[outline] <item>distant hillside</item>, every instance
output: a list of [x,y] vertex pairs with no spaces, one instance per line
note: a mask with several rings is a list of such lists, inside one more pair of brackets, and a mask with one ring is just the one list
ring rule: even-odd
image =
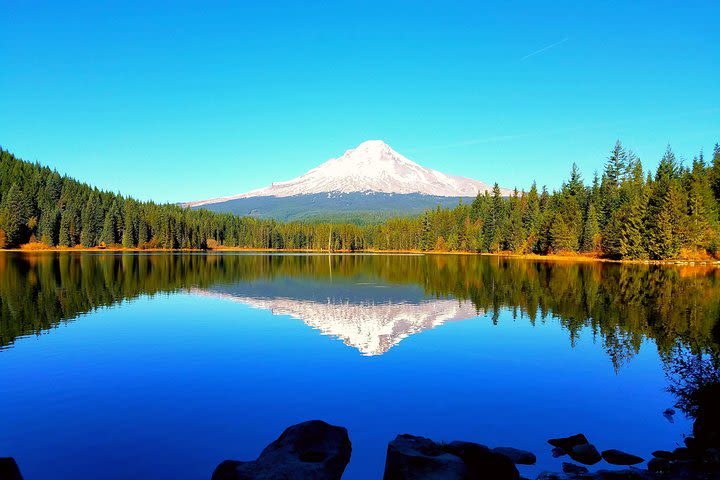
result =
[[471,203],[475,198],[448,197],[419,194],[395,194],[375,192],[355,193],[343,193],[298,195],[286,197],[263,196],[233,199],[224,202],[207,204],[196,207],[216,212],[231,213],[237,215],[273,219],[280,221],[326,221],[362,224],[376,223],[397,216],[413,216],[421,214],[427,209],[435,208],[439,205],[444,208],[452,208],[462,201],[467,204]]

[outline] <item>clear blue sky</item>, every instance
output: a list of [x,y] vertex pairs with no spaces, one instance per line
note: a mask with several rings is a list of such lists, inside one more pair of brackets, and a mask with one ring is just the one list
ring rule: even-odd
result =
[[575,161],[588,179],[600,168],[617,137],[638,153],[646,165],[654,167],[668,142],[686,160],[720,140],[720,2],[611,1],[597,2],[499,2],[480,5],[476,2],[254,2],[127,2],[49,3],[0,0],[3,24],[0,34],[0,145],[27,160],[38,161],[99,187],[157,201],[183,201],[236,193],[292,178],[367,139],[382,139],[409,158],[429,167],[511,187],[527,187],[533,179],[552,188],[559,186]]

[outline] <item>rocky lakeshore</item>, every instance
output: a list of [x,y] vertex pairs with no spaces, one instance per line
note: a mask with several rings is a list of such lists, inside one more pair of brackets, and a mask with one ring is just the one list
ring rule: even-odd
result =
[[[685,439],[686,446],[677,448],[672,451],[657,450],[644,468],[635,467],[646,460],[632,454],[613,449],[599,451],[582,433],[548,440],[554,457],[568,457],[568,461],[562,463],[562,472],[542,472],[535,480],[720,480],[720,449],[718,445],[717,414],[713,412],[712,418],[703,419],[716,423],[708,426],[702,419],[695,421],[693,436]],[[290,426],[253,461],[226,460],[220,463],[212,474],[211,480],[340,480],[351,458],[352,446],[347,429],[317,419]],[[463,441],[439,442],[420,436],[401,434],[388,444],[383,480],[529,480],[520,475],[517,465],[534,465],[537,457],[531,452],[510,447],[490,447],[476,443]],[[13,458],[0,458],[0,480],[23,480],[22,474]],[[591,472],[589,468],[602,460],[613,465],[628,467],[614,470],[602,469]]]
[[[692,435],[684,438],[685,446],[667,450],[655,450],[649,460],[617,449],[599,449],[582,433],[547,440],[553,457],[563,459],[561,472],[542,472],[535,480],[720,480],[720,382],[716,381],[717,375],[689,375],[698,364],[690,363],[693,368],[684,370],[690,380],[682,383],[683,387],[671,389],[679,398],[678,405],[694,419]],[[421,436],[402,434],[388,443],[383,480],[529,480],[520,475],[517,465],[533,465],[537,462],[535,453],[510,447],[491,447],[467,441],[438,442]],[[224,460],[214,471],[211,480],[268,480],[273,479],[296,480],[310,478],[318,480],[340,480],[350,459],[352,448],[347,429],[314,420],[289,427],[253,461]],[[619,468],[590,470],[602,460]],[[676,413],[672,408],[662,413],[669,418]]]
[[[720,480],[720,411],[717,407],[720,396],[720,384],[710,384],[693,393],[693,434],[684,438],[685,446],[669,450],[656,450],[649,459],[615,449],[600,450],[582,433],[547,440],[553,457],[569,460],[562,462],[562,472],[542,472],[535,480]],[[263,450],[257,459],[251,461],[225,460],[218,465],[211,476],[211,480],[340,480],[351,458],[352,446],[347,428],[332,425],[320,420],[311,420],[289,427],[274,441]],[[463,441],[439,442],[420,436],[401,434],[388,443],[383,480],[530,480],[521,476],[517,465],[535,465],[537,456],[531,452],[510,447],[490,447],[476,443]],[[16,461],[11,458],[0,458],[0,480],[23,480]],[[589,470],[601,461],[623,468]],[[665,411],[666,416],[675,412]]]
[[[657,450],[644,468],[637,468],[646,460],[635,455],[613,449],[600,451],[582,434],[547,440],[555,457],[567,456],[570,461],[563,463],[562,472],[545,472],[537,476],[537,480],[667,480],[699,479],[707,480],[720,478],[720,451],[717,447],[717,431],[705,430],[696,423],[695,436],[686,438],[686,446],[670,451]],[[523,480],[516,465],[534,465],[537,457],[531,452],[509,447],[492,448],[472,442],[456,441],[445,443],[418,436],[401,434],[388,444],[383,480]],[[253,461],[226,460],[218,466],[212,476],[212,480],[248,480],[295,479],[340,480],[350,459],[352,448],[347,429],[314,420],[289,427]],[[601,461],[626,468],[613,470],[603,469],[592,472],[587,468]]]

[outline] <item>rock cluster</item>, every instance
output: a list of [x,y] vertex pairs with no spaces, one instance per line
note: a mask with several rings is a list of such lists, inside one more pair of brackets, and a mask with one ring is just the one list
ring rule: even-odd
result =
[[569,437],[551,439],[547,442],[554,447],[552,452],[554,457],[568,455],[575,461],[587,465],[593,465],[604,459],[608,463],[615,465],[635,465],[643,462],[644,460],[637,456],[613,449],[607,450],[600,453],[595,446],[591,444],[583,434],[577,434]]
[[[445,443],[414,435],[401,434],[388,444],[383,480],[521,480],[516,464],[532,465],[537,461],[534,453],[509,447],[492,448],[472,442],[456,441]],[[266,447],[257,460],[245,462],[230,460],[222,462],[213,473],[212,480],[297,480],[310,478],[320,480],[340,480],[350,459],[351,445],[346,429],[315,420],[288,427],[279,438]],[[633,467],[617,470],[602,469],[591,473],[587,467],[568,462],[562,462],[562,473],[542,473],[536,480],[720,480],[720,450],[717,445],[718,436],[712,425],[696,425],[695,436],[686,438],[686,446],[671,451],[659,450],[654,452],[646,470]],[[548,440],[555,456],[569,456],[573,461],[593,466],[603,459],[610,464],[628,467],[644,462],[642,458],[619,450],[611,449],[600,452],[582,433]]]
[[[594,465],[604,459],[609,464],[627,466],[642,463],[643,459],[637,456],[615,449],[605,450],[601,454],[596,447],[590,443],[584,434],[580,433],[571,436],[551,439],[547,441],[553,448],[552,453],[554,457],[567,455],[576,462],[588,465]],[[588,468],[568,462],[563,462],[562,467],[563,473],[542,473],[537,480],[568,480],[572,479],[595,480],[643,480],[655,478],[649,471],[637,469],[613,470],[600,470],[596,472],[589,472]]]
[[[519,473],[512,459],[508,456],[476,443],[456,441],[446,444],[436,442],[427,438],[404,434],[396,437],[388,446],[384,476],[383,480],[455,480],[474,479],[519,480]],[[517,459],[528,461],[535,456],[531,453],[513,449],[512,455]]]
[[[555,457],[569,456],[573,461],[592,466],[603,460],[610,464],[629,467],[621,470],[599,470],[591,473],[587,467],[568,462],[562,462],[562,473],[542,473],[536,480],[720,480],[720,410],[716,406],[720,391],[720,385],[698,407],[693,428],[693,436],[685,438],[685,447],[654,451],[646,469],[631,467],[643,462],[643,458],[618,450],[610,449],[600,452],[582,433],[548,440]],[[226,460],[218,465],[212,476],[212,480],[340,480],[350,459],[352,448],[347,429],[318,420],[312,420],[289,427],[253,461]],[[403,433],[388,444],[383,480],[522,480],[516,464],[532,465],[537,461],[534,453],[510,447],[491,448],[477,443],[458,441],[444,443]],[[20,472],[13,458],[0,458],[0,480],[23,480]]]
[[[321,421],[315,420],[288,427],[280,437],[265,448],[255,461],[226,460],[218,465],[212,476],[212,480],[297,480],[303,479],[326,480],[340,479],[350,459],[351,445],[346,429],[330,425]],[[510,447],[498,447],[494,449],[476,443],[456,441],[449,443],[441,443],[422,437],[405,434],[398,436],[388,444],[384,480],[464,480],[477,479],[500,480],[520,480],[517,464],[534,464],[537,458],[530,452]]]

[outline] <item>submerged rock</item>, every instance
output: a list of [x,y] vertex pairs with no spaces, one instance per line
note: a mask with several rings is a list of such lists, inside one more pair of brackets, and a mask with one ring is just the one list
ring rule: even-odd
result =
[[647,471],[638,469],[625,469],[623,470],[600,470],[594,473],[590,478],[600,480],[656,480],[656,477]]
[[351,456],[351,444],[346,428],[331,425],[319,420],[312,420],[289,427],[273,442],[267,446],[256,460],[247,462],[227,460],[219,464],[212,476],[212,480],[298,480],[310,478],[320,480],[340,480]]
[[[408,480],[412,479],[423,480],[456,480],[466,479],[467,469],[463,460],[458,456],[444,451],[439,444],[427,438],[404,434],[398,436],[392,441],[388,445],[384,476],[384,480]],[[488,450],[487,447],[477,446]]]
[[0,479],[5,480],[24,480],[21,474],[18,466],[14,458],[10,457],[4,457],[0,459]]
[[588,465],[593,465],[599,462],[603,458],[595,446],[586,442],[585,444],[575,445],[568,451],[568,455],[575,461]]
[[610,449],[602,452],[602,458],[607,462],[611,464],[618,465],[633,465],[641,463],[645,460],[641,459],[643,458],[614,449]]
[[575,475],[588,473],[588,469],[586,467],[577,465],[567,462],[562,462],[562,469],[564,473]]
[[675,410],[671,408],[667,408],[663,413],[664,418],[670,423],[674,423],[674,420]]
[[528,465],[534,465],[537,460],[535,455],[531,452],[510,447],[495,447],[492,451],[496,453],[504,455],[511,459],[515,464]]
[[565,452],[569,453],[571,449],[575,446],[579,445],[588,444],[589,442],[584,434],[580,433],[568,437],[564,437],[556,438],[548,440],[549,444],[555,447],[563,449]]

